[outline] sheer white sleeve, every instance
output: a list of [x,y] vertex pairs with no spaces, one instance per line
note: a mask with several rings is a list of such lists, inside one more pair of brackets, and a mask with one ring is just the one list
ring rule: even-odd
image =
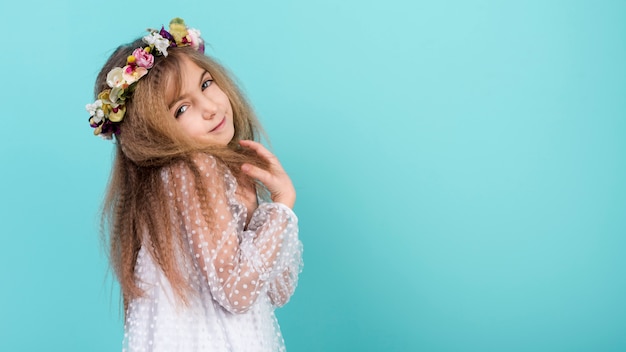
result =
[[279,306],[285,303],[294,291],[302,264],[302,245],[298,237],[298,224],[297,217],[290,208],[280,203],[261,203],[254,212],[246,230],[245,225],[247,209],[235,196],[237,181],[225,168],[220,167],[212,156],[202,154],[195,157],[194,161],[200,172],[208,200],[202,198],[190,168],[182,164],[170,167],[163,175],[170,202],[175,211],[173,215],[179,220],[180,230],[186,241],[195,266],[202,274],[203,279],[213,298],[224,308],[232,313],[241,313],[247,311],[261,294],[267,294],[274,305]]

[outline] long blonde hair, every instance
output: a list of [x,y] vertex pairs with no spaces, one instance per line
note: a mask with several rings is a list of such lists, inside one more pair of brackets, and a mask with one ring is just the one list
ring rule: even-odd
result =
[[[179,162],[185,163],[195,177],[196,190],[202,199],[209,199],[198,170],[191,158],[194,153],[203,152],[212,154],[236,177],[242,188],[254,186],[255,182],[240,171],[241,164],[245,162],[267,168],[265,161],[239,147],[238,141],[244,139],[258,140],[262,128],[245,97],[225,68],[213,59],[188,47],[168,49],[168,56],[156,58],[154,65],[147,75],[138,81],[133,95],[126,104],[126,113],[120,127],[121,132],[116,137],[115,157],[102,212],[103,236],[109,247],[109,260],[121,287],[125,307],[131,299],[144,294],[135,282],[134,269],[140,248],[146,242],[150,244],[147,249],[161,268],[177,295],[184,301],[190,289],[178,265],[177,248],[182,242],[182,236],[172,232],[173,227],[171,217],[161,215],[169,212],[167,200],[161,178],[162,167]],[[182,85],[179,74],[184,56],[211,74],[215,82],[229,98],[233,109],[234,137],[227,146],[202,145],[188,137],[180,130],[165,101],[165,87],[172,84],[178,92]],[[143,44],[138,40],[118,48],[103,67],[96,80],[95,94],[107,88],[106,75],[113,67],[122,67],[133,50]],[[210,211],[205,211],[205,217],[209,217]]]

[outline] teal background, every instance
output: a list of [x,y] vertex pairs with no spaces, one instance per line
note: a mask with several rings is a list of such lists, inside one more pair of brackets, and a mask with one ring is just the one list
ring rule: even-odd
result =
[[626,351],[626,1],[354,1],[156,1],[137,3],[122,1],[23,1],[0,4],[3,15],[1,148],[0,351],[121,351],[122,327],[119,296],[98,241],[98,211],[110,168],[112,144],[92,136],[84,105],[92,100],[92,87],[96,73],[114,48],[179,15],[201,31],[211,47],[207,49],[237,75],[271,137],[273,148],[292,177],[298,192],[297,212],[305,249],[305,268],[293,300],[277,312],[289,351]]

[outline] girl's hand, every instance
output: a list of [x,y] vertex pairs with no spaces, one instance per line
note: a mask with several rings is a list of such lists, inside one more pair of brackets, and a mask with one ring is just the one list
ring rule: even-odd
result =
[[241,140],[239,142],[242,147],[251,149],[264,159],[269,162],[269,169],[265,170],[247,163],[244,163],[241,168],[244,173],[253,178],[258,180],[264,184],[270,192],[272,200],[286,205],[291,208],[294,206],[296,197],[295,189],[289,177],[282,167],[278,159],[260,143],[250,140]]

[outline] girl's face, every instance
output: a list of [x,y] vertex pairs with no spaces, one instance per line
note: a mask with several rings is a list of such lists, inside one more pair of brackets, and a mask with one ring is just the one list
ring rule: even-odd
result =
[[170,112],[184,132],[190,137],[200,142],[216,145],[227,145],[232,139],[234,135],[233,113],[229,98],[214,82],[209,72],[205,70],[187,58],[183,58],[181,75],[182,79],[181,93],[175,97],[171,83],[166,90]]

